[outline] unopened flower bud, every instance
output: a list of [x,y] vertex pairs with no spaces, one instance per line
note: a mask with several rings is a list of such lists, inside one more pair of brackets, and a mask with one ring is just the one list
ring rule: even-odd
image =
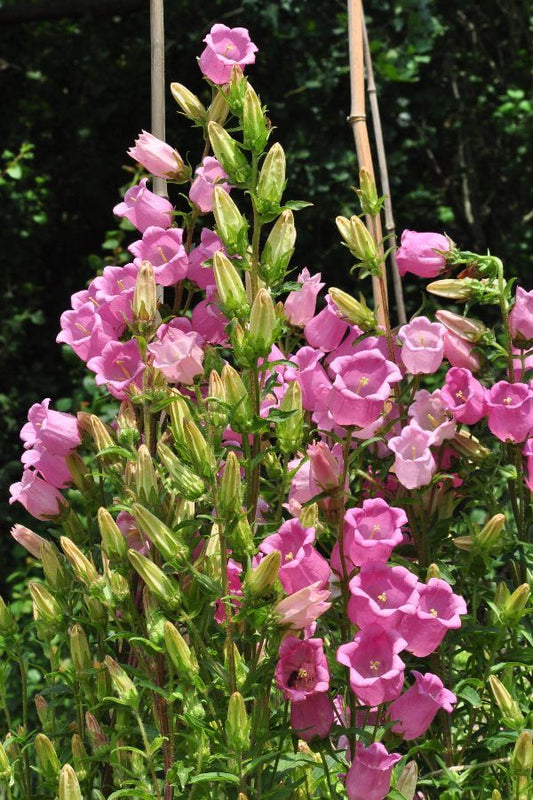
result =
[[305,505],[301,510],[299,518],[301,524],[304,529],[307,528],[312,527],[316,529],[319,523],[319,511],[317,503],[310,503],[309,505]]
[[87,637],[82,627],[78,624],[74,624],[70,630],[70,649],[73,666],[79,680],[79,674],[91,669],[92,661]]
[[283,279],[293,254],[296,237],[293,212],[288,209],[283,211],[272,228],[262,251],[260,269],[261,275],[268,284],[274,286]]
[[214,274],[217,290],[221,305],[225,314],[229,317],[236,316],[240,318],[247,316],[249,307],[245,289],[240,276],[230,260],[221,251],[217,251],[214,255],[213,260],[213,266]]
[[268,152],[262,166],[257,187],[256,208],[260,215],[270,218],[280,213],[280,205],[286,182],[285,178],[286,166],[285,155],[282,147],[279,143],[275,143]]
[[478,439],[472,435],[469,430],[459,429],[451,441],[453,448],[462,456],[475,461],[482,460],[490,455],[490,451],[480,443]]
[[94,565],[68,537],[61,537],[60,540],[61,547],[63,551],[70,563],[74,572],[76,578],[90,588],[98,581],[100,577]]
[[133,708],[137,708],[139,701],[138,691],[133,682],[122,667],[113,659],[109,656],[105,656],[104,662],[108,670],[115,691],[120,699],[127,705]]
[[80,780],[84,780],[87,776],[86,764],[88,756],[82,739],[79,734],[74,734],[71,739],[71,748],[74,768]]
[[226,405],[226,398],[224,385],[220,376],[216,370],[212,370],[209,377],[209,383],[207,405],[211,425],[222,428],[227,425],[228,417],[228,411]]
[[501,613],[502,623],[514,626],[518,624],[522,617],[530,595],[531,590],[528,584],[524,583],[516,589],[504,603]]
[[94,488],[94,481],[90,473],[88,466],[77,452],[73,451],[64,458],[74,486],[81,492],[86,494]]
[[76,773],[70,764],[65,764],[61,770],[59,780],[59,800],[83,800],[79,783]]
[[501,538],[501,534],[505,525],[506,519],[504,514],[499,513],[494,515],[484,526],[479,532],[474,535],[474,544],[476,549],[483,553],[488,553],[500,548],[502,543]]
[[236,517],[241,510],[242,504],[242,490],[241,467],[240,463],[234,451],[230,451],[227,456],[223,474],[220,480],[218,496],[217,511],[220,516],[224,519]]
[[0,635],[7,637],[14,635],[17,631],[17,625],[14,618],[2,597],[0,597]]
[[[85,718],[85,724],[91,748],[93,755],[97,755],[108,748],[109,742],[107,737],[104,733],[97,719],[92,713],[86,711]],[[111,674],[111,670],[109,670],[112,682],[119,696],[122,699],[120,692],[115,683]],[[127,682],[130,679],[126,675]]]
[[90,617],[93,622],[105,622],[107,619],[107,611],[105,606],[97,599],[88,595],[84,595],[84,601]]
[[8,757],[5,749],[2,743],[0,741],[0,781],[6,782],[10,782],[12,777],[12,772]]
[[137,452],[137,458],[135,478],[136,480],[136,492],[138,497],[142,502],[151,503],[157,502],[159,495],[158,481],[153,459],[150,452],[145,444],[141,444]]
[[201,430],[192,419],[185,419],[183,425],[185,443],[187,447],[187,452],[193,468],[197,474],[207,479],[211,479],[216,471],[216,462],[211,445],[207,442]]
[[171,659],[179,674],[180,680],[185,676],[194,677],[198,672],[198,662],[193,652],[183,637],[178,630],[171,622],[167,621],[164,626],[164,637],[165,645]]
[[132,403],[128,400],[123,400],[121,404],[117,417],[117,435],[120,444],[131,447],[135,446],[139,440],[140,436],[135,409]]
[[42,695],[39,694],[35,696],[34,701],[37,714],[42,727],[44,729],[48,728],[49,718],[48,703]]
[[345,217],[339,216],[336,219],[337,228],[350,251],[356,258],[370,269],[380,262],[378,249],[376,243],[363,221],[356,214],[349,219]]
[[277,320],[273,302],[269,291],[261,287],[258,292],[252,305],[250,317],[249,338],[249,344],[256,357],[265,357],[269,354],[276,337]]
[[247,390],[238,372],[230,364],[225,364],[221,373],[221,377],[224,387],[227,402],[231,410],[230,423],[232,428],[237,432],[242,433],[246,432],[250,429],[252,418],[252,410],[251,401]]
[[179,605],[180,599],[180,590],[178,584],[158,567],[149,559],[134,550],[128,550],[128,557],[133,567],[156,597],[166,606],[170,608],[174,608]]
[[216,122],[213,121],[208,123],[208,133],[212,148],[215,156],[228,176],[231,182],[240,185],[246,184],[250,176],[251,170],[248,160],[240,148],[238,144],[222,126]]
[[360,188],[356,190],[361,206],[362,212],[367,215],[374,217],[378,215],[383,203],[383,198],[379,198],[377,194],[375,182],[371,174],[366,168],[362,167],[359,172],[359,176]]
[[234,553],[241,559],[253,556],[257,549],[254,540],[253,531],[244,510],[238,520],[229,525],[227,530],[228,540]]
[[478,342],[490,332],[481,320],[471,319],[447,310],[438,309],[435,315],[440,323],[441,323],[451,332],[464,339],[473,343]]
[[180,454],[184,455],[186,451],[183,429],[183,420],[192,418],[186,400],[177,392],[173,394],[173,400],[168,407],[170,415],[172,432],[176,446]]
[[182,113],[194,122],[199,124],[203,124],[206,118],[206,109],[196,95],[191,92],[187,87],[174,81],[170,86],[171,92],[173,97],[181,108]]
[[488,679],[495,701],[502,714],[502,719],[503,723],[514,728],[521,728],[525,722],[519,705],[509,692],[501,681],[495,675],[490,675]]
[[100,507],[97,513],[98,524],[104,552],[111,561],[116,561],[120,563],[126,558],[128,548],[126,539],[119,528],[116,522],[106,508]]
[[145,260],[141,262],[138,272],[136,280],[132,306],[134,321],[141,324],[140,331],[142,333],[149,331],[156,321],[157,311],[157,292],[154,269],[151,263]]
[[502,800],[502,796],[498,789],[494,789],[491,796],[491,800]]
[[156,547],[160,552],[166,561],[177,561],[184,562],[187,558],[189,554],[189,550],[182,541],[180,535],[170,530],[166,525],[147,509],[139,504],[133,504],[132,509],[132,513],[139,527]]
[[114,606],[119,606],[127,602],[131,595],[129,584],[126,578],[117,571],[109,571],[108,575],[109,585]]
[[89,420],[89,426],[92,437],[95,443],[96,449],[98,453],[102,452],[108,448],[115,447],[116,443],[112,429],[108,426],[96,415],[90,415]]
[[232,114],[238,117],[242,117],[244,98],[248,82],[244,76],[242,68],[237,63],[232,67],[230,80],[227,86],[227,94],[228,100]]
[[250,84],[247,84],[243,105],[243,137],[244,145],[257,155],[261,154],[265,148],[269,133],[265,116],[258,95]]
[[228,116],[230,109],[227,99],[221,91],[217,91],[207,111],[207,123],[213,122],[217,123],[222,126],[223,126]]
[[459,549],[470,552],[473,547],[473,538],[470,536],[460,536],[462,537],[457,537],[452,540],[454,545]]
[[29,581],[28,586],[33,602],[33,610],[35,621],[41,621],[48,624],[56,625],[62,621],[63,613],[58,601],[44,585],[33,581]]
[[279,551],[272,551],[262,559],[256,568],[248,571],[244,583],[245,591],[254,597],[259,597],[267,593],[274,585],[278,577],[281,556]]
[[364,301],[360,302],[345,292],[337,288],[333,287],[329,289],[330,297],[336,307],[340,312],[341,318],[349,323],[357,325],[362,331],[367,332],[376,330],[377,326],[377,321],[374,312],[368,307]]
[[297,451],[302,441],[303,435],[303,418],[302,397],[300,384],[296,381],[292,381],[289,385],[280,403],[280,412],[287,414],[286,418],[276,423],[276,433],[280,449],[283,453],[289,454]]
[[230,655],[235,667],[235,671],[237,686],[239,688],[243,686],[245,682],[249,672],[244,659],[234,642],[230,646],[227,640],[224,646],[224,666],[229,672]]
[[396,783],[396,791],[400,793],[407,800],[413,800],[415,794],[418,777],[418,767],[415,761],[409,761],[404,767]]
[[47,582],[52,589],[59,593],[65,593],[71,585],[71,577],[65,566],[65,559],[59,552],[55,545],[51,542],[43,540],[40,553],[43,570]]
[[45,734],[39,733],[35,739],[35,748],[39,767],[46,781],[51,781],[56,780],[60,772],[61,766],[59,759],[54,746],[50,739]]
[[463,279],[445,279],[434,281],[426,286],[427,291],[438,296],[463,302],[476,297],[476,291],[475,286],[481,282],[465,278]]
[[228,712],[225,729],[228,743],[231,748],[238,752],[240,752],[248,748],[250,743],[250,721],[247,714],[243,696],[238,692],[234,692],[230,697],[228,707]]
[[426,582],[433,578],[441,579],[441,575],[440,570],[437,564],[432,563],[427,567],[426,578]]
[[42,544],[46,542],[45,539],[23,525],[15,524],[11,530],[11,535],[19,545],[23,547],[36,559],[40,560],[40,549]]
[[248,246],[248,241],[247,234],[248,224],[245,218],[241,214],[238,208],[230,196],[228,192],[221,187],[215,185],[213,196],[213,211],[216,222],[216,229],[225,246],[227,251],[231,255],[238,253],[245,253]]
[[173,453],[171,449],[162,442],[158,442],[157,447],[157,452],[162,464],[166,467],[171,477],[173,486],[177,491],[181,497],[192,501],[200,498],[205,492],[205,485],[202,479],[197,475]]
[[528,775],[533,767],[533,744],[531,731],[525,730],[520,733],[517,739],[511,759],[511,767],[513,771]]

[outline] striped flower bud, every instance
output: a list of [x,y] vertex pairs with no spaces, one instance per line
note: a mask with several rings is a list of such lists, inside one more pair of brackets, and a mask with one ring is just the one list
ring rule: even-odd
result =
[[104,552],[111,561],[123,562],[126,556],[128,548],[126,539],[119,528],[116,522],[106,508],[100,507],[97,513],[98,524]]
[[248,341],[251,349],[256,357],[267,357],[276,338],[277,320],[273,302],[269,291],[261,287],[257,293],[252,305],[250,316],[250,321]]
[[223,126],[229,114],[230,109],[227,99],[222,92],[217,91],[207,111],[207,123],[213,122],[217,123],[222,126]]
[[23,525],[15,524],[11,530],[11,535],[19,545],[23,547],[36,559],[40,560],[40,549],[42,544],[46,542],[45,539]]
[[5,749],[2,743],[0,741],[0,781],[6,782],[10,782],[12,778],[12,771],[10,763]]
[[[91,748],[93,755],[97,755],[107,749],[109,745],[108,739],[95,716],[89,712],[85,712],[85,724]],[[111,678],[114,687],[115,685],[111,676]],[[111,671],[107,674],[111,675]]]
[[46,781],[56,781],[60,773],[61,765],[54,746],[50,739],[45,734],[39,733],[35,739],[35,748],[39,767]]
[[238,253],[243,254],[247,251],[248,243],[247,233],[248,225],[246,220],[241,214],[238,208],[230,196],[228,192],[221,187],[215,185],[213,196],[213,212],[215,217],[217,232],[224,244],[229,254],[232,255]]
[[88,420],[89,424],[89,429],[95,444],[98,453],[103,451],[108,448],[116,446],[116,441],[112,429],[108,426],[96,415],[90,415]]
[[82,627],[76,623],[70,628],[70,650],[72,662],[78,679],[80,678],[80,673],[83,673],[91,669],[92,661],[87,637]]
[[185,419],[183,425],[185,442],[188,456],[193,468],[197,474],[207,479],[211,479],[216,471],[216,461],[211,446],[206,440],[201,430],[192,419]]
[[207,407],[209,414],[209,420],[211,425],[222,428],[227,425],[228,415],[226,396],[223,382],[219,374],[216,370],[211,370],[209,378],[209,385],[207,403]]
[[243,696],[238,692],[234,692],[230,697],[228,707],[228,711],[225,729],[228,745],[237,752],[241,752],[249,747],[250,743],[250,721],[247,714]]
[[378,215],[383,204],[383,198],[378,198],[375,182],[371,174],[366,168],[362,167],[359,172],[359,176],[360,188],[356,190],[360,203],[363,214],[374,217]]
[[245,289],[240,276],[230,260],[222,252],[218,251],[214,254],[213,261],[213,265],[214,275],[221,306],[226,316],[231,317],[236,316],[241,318],[248,315],[249,307]]
[[276,423],[276,433],[280,449],[283,453],[288,454],[295,452],[300,447],[303,436],[303,419],[302,396],[300,384],[296,381],[292,381],[289,385],[280,403],[280,411],[287,414],[288,416]]
[[531,591],[530,587],[526,582],[516,589],[504,603],[501,613],[501,619],[504,624],[515,626],[519,623],[524,613]]
[[261,264],[260,269],[261,275],[269,285],[275,285],[283,279],[293,254],[296,237],[293,212],[287,209],[283,211],[272,228],[264,246],[261,256]]
[[439,309],[435,315],[439,322],[445,326],[449,331],[462,338],[473,343],[479,342],[484,337],[491,332],[480,320],[468,318],[450,311]]
[[137,325],[141,334],[146,334],[151,332],[153,327],[156,322],[157,312],[157,292],[154,268],[150,262],[145,260],[141,262],[138,272],[135,285],[132,308],[134,321]]
[[282,147],[279,143],[275,143],[268,152],[263,163],[259,177],[255,202],[257,210],[261,216],[271,218],[280,213],[280,206],[281,200],[286,184],[286,164],[284,151]]
[[426,290],[431,293],[440,297],[457,300],[459,302],[465,302],[468,300],[476,298],[478,286],[481,282],[473,279],[463,278],[465,279],[444,279],[431,282],[426,286]]
[[183,114],[192,121],[200,125],[204,123],[206,118],[206,110],[198,97],[182,84],[173,81],[170,86],[171,94],[180,107]]
[[59,593],[64,593],[71,587],[71,577],[66,568],[65,560],[53,543],[48,541],[43,540],[40,553],[43,570],[46,580],[50,587],[55,591]]
[[94,565],[68,537],[60,537],[60,542],[62,550],[69,561],[76,577],[80,581],[90,588],[99,581],[100,577]]
[[73,451],[72,453],[66,455],[65,459],[66,465],[74,485],[80,492],[86,494],[94,489],[94,481],[90,473],[88,466],[77,452]]
[[340,215],[336,219],[337,227],[344,241],[355,258],[367,266],[371,272],[371,267],[380,263],[380,256],[376,243],[373,238],[368,229],[359,216],[355,215],[349,219]]
[[230,364],[225,364],[221,373],[221,377],[224,387],[227,403],[231,409],[230,422],[232,428],[237,432],[242,433],[246,432],[250,429],[252,418],[252,410],[251,401],[247,390],[238,372]]
[[224,128],[214,120],[208,123],[208,135],[215,156],[228,176],[231,182],[240,185],[247,184],[251,174],[251,170],[248,160],[240,148],[238,144]]
[[240,463],[234,451],[229,451],[227,456],[223,474],[220,480],[218,494],[217,511],[220,517],[224,519],[228,519],[236,517],[240,513],[242,506],[242,490],[241,467]]
[[201,478],[196,475],[186,464],[176,456],[168,446],[161,442],[157,443],[157,452],[161,462],[167,469],[171,477],[173,486],[182,497],[188,500],[195,500],[200,498],[205,492],[205,485]]
[[159,490],[158,481],[153,459],[150,452],[145,444],[141,444],[137,452],[137,457],[135,477],[137,497],[143,502],[152,503],[156,503],[159,498]]
[[79,783],[76,773],[70,764],[65,764],[61,770],[59,780],[59,800],[83,800]]
[[418,777],[418,767],[415,761],[409,761],[404,767],[399,777],[395,787],[397,792],[398,792],[407,800],[413,800],[415,794]]
[[490,675],[488,679],[490,687],[496,703],[502,715],[502,722],[512,728],[521,728],[524,724],[524,719],[519,705],[509,692],[501,681],[495,675]]
[[274,585],[278,577],[281,556],[279,551],[275,550],[264,557],[256,568],[248,571],[244,583],[244,590],[253,597],[259,597],[267,593]]
[[350,323],[358,326],[362,331],[367,332],[376,330],[377,326],[377,321],[374,312],[368,308],[364,299],[360,302],[342,290],[331,286],[329,293],[331,299],[338,310],[342,319]]
[[17,631],[18,627],[8,607],[2,597],[0,597],[0,635],[7,637],[14,635]]
[[48,727],[49,719],[49,714],[48,703],[42,695],[37,694],[34,699],[35,707],[38,718],[43,729],[46,729]]
[[156,547],[166,561],[178,561],[183,562],[189,557],[189,549],[181,540],[180,536],[171,530],[150,511],[139,504],[132,505],[132,513],[139,527]]
[[109,656],[105,656],[104,662],[110,675],[114,691],[125,704],[133,708],[137,708],[139,703],[139,695],[134,683],[129,677],[124,669],[113,659]]
[[133,567],[156,597],[160,600],[162,604],[170,608],[174,608],[178,606],[180,601],[180,590],[178,584],[158,567],[149,559],[134,550],[128,550],[128,557]]
[[515,772],[522,774],[528,775],[531,771],[533,767],[533,744],[531,731],[525,730],[520,733],[517,739],[511,759],[511,769]]
[[29,581],[28,586],[33,602],[33,613],[36,621],[40,621],[55,626],[61,622],[63,618],[63,612],[57,600],[44,585],[33,581]]
[[266,119],[258,95],[250,84],[247,84],[243,104],[243,140],[245,147],[249,148],[254,154],[258,155],[262,153],[266,145],[268,139],[269,131]]
[[196,657],[183,637],[175,626],[167,620],[164,626],[164,639],[166,648],[173,663],[176,668],[181,679],[185,676],[189,676],[191,679],[198,674],[198,663]]
[[71,741],[71,748],[74,768],[79,779],[83,781],[87,776],[87,771],[86,766],[88,756],[82,739],[79,734],[73,734]]

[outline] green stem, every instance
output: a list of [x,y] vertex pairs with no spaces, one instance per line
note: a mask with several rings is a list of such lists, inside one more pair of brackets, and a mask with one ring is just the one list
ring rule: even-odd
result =
[[144,725],[139,713],[135,710],[134,713],[140,732],[147,759],[149,771],[156,794],[157,800],[162,800],[161,790],[160,792],[159,782],[156,775],[153,763],[153,758],[150,752],[150,746]]
[[512,350],[512,340],[509,322],[509,308],[507,298],[505,294],[505,285],[503,269],[503,265],[500,259],[494,258],[497,263],[498,273],[499,302],[503,323],[507,355],[509,382],[514,384],[514,368]]

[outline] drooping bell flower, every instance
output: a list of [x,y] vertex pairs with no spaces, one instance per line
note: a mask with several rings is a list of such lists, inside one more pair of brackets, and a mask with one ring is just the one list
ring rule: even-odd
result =
[[458,629],[461,625],[460,615],[467,614],[466,603],[461,596],[454,594],[450,585],[440,578],[431,578],[427,584],[418,583],[419,600],[418,606],[414,614],[406,617],[401,622],[400,631],[407,643],[407,650],[418,657],[424,657],[433,652],[438,647],[449,629]]
[[429,448],[434,442],[434,434],[422,429],[416,422],[412,422],[403,428],[400,435],[392,438],[388,442],[389,449],[395,453],[394,471],[401,484],[408,489],[413,489],[429,484],[436,468],[436,462]]
[[330,608],[331,604],[328,600],[331,594],[329,590],[320,588],[320,582],[316,582],[293,593],[278,603],[274,609],[280,626],[287,627],[293,630],[303,630],[314,623],[318,618]]
[[337,661],[349,668],[349,680],[351,689],[362,704],[373,706],[396,699],[400,695],[403,685],[405,664],[397,654],[406,647],[407,641],[394,632],[384,630],[380,625],[371,624],[357,633],[353,641],[340,646],[337,651]]
[[127,151],[128,155],[147,169],[153,175],[165,179],[170,179],[178,177],[182,175],[185,166],[183,160],[178,152],[169,145],[152,134],[143,130],[135,141],[134,146]]
[[21,458],[21,461],[25,467],[32,467],[38,472],[43,479],[55,487],[59,489],[65,488],[72,480],[70,472],[67,466],[65,456],[52,453],[43,447],[42,444],[36,444],[33,448],[24,452]]
[[409,272],[423,278],[436,278],[446,265],[446,258],[445,253],[450,250],[450,241],[441,234],[430,232],[419,232],[404,230],[401,236],[401,245],[396,254],[396,260],[401,277]]
[[338,347],[349,328],[348,324],[338,316],[335,306],[328,295],[325,296],[326,306],[304,326],[304,335],[306,340],[310,346],[321,350],[325,352],[328,352]]
[[76,417],[70,414],[49,409],[50,398],[45,398],[42,402],[32,405],[28,413],[28,421],[21,430],[20,436],[24,443],[25,448],[30,448],[37,445],[51,453],[64,456],[73,451],[81,442],[81,438]]
[[400,735],[407,741],[417,738],[425,733],[440,708],[444,709],[447,713],[451,713],[457,698],[450,690],[446,689],[438,676],[430,673],[423,674],[413,669],[412,673],[415,678],[415,683],[398,698],[391,703],[387,710],[387,715],[390,720],[396,721],[391,730]]
[[392,768],[401,758],[401,754],[395,753],[389,754],[384,745],[379,742],[374,742],[366,749],[361,741],[357,741],[355,757],[346,777],[346,789],[348,800],[384,800],[390,789]]
[[128,395],[128,390],[130,386],[142,387],[142,373],[145,369],[145,365],[142,360],[137,340],[132,339],[124,343],[116,341],[111,341],[106,344],[101,354],[90,359],[87,364],[88,368],[96,373],[96,385],[106,385],[110,393],[118,399],[125,399]]
[[325,285],[321,280],[321,273],[311,275],[308,269],[304,268],[298,276],[297,280],[303,287],[298,291],[290,292],[285,300],[284,307],[285,314],[291,325],[298,327],[304,328],[313,317],[315,313],[316,301],[319,292]]
[[214,24],[210,31],[203,40],[207,44],[199,59],[199,65],[203,74],[215,84],[220,85],[227,83],[230,79],[233,67],[237,65],[241,67],[255,63],[255,54],[259,48],[250,39],[248,30],[242,27],[230,28],[222,24]]
[[57,488],[53,486],[43,479],[32,468],[26,468],[23,472],[21,481],[10,485],[10,498],[9,503],[20,502],[28,512],[34,517],[41,520],[45,520],[56,517],[60,514],[67,504],[65,500]]
[[533,340],[533,290],[528,292],[520,286],[516,288],[515,303],[509,315],[509,324],[511,333],[516,344],[521,343],[525,343]]
[[124,197],[124,201],[116,205],[113,209],[113,213],[117,216],[127,218],[139,231],[143,232],[151,226],[155,226],[167,229],[172,226],[174,208],[168,200],[153,193],[147,187],[148,178],[143,178],[138,184],[128,189]]
[[407,370],[412,374],[432,374],[439,368],[444,356],[444,335],[446,330],[441,323],[432,323],[427,317],[421,316],[416,318],[410,323],[401,327],[398,333],[398,337],[402,343],[401,358]]
[[189,198],[200,210],[204,214],[213,211],[213,199],[215,186],[219,186],[225,191],[229,193],[232,187],[228,180],[228,176],[219,162],[215,157],[207,156],[202,160],[202,164],[194,171],[196,176],[191,186],[189,193]]

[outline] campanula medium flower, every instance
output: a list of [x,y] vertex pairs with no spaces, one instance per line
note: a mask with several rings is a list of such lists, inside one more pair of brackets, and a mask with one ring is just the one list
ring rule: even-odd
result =
[[143,178],[138,184],[128,189],[124,197],[124,201],[114,207],[113,212],[116,216],[125,217],[141,232],[152,226],[167,228],[171,227],[173,219],[173,206],[168,200],[153,193],[147,187],[148,178]]
[[362,704],[372,706],[396,699],[400,695],[403,684],[405,666],[398,653],[406,648],[406,641],[394,632],[385,630],[377,624],[370,624],[357,633],[353,641],[340,646],[337,651],[337,661],[349,668],[349,680],[351,689]]
[[279,649],[279,658],[275,672],[276,683],[286,699],[297,702],[305,699],[310,695],[316,693],[327,692],[329,688],[329,668],[324,652],[322,639],[318,638],[300,639],[293,636],[287,636],[282,642]]
[[292,519],[283,523],[278,532],[266,538],[261,544],[259,548],[265,555],[276,549],[281,555],[281,565],[279,571],[279,577],[283,587],[287,593],[293,593],[309,585],[318,583],[321,589],[328,584],[330,569],[327,561],[312,545],[315,538],[315,528],[303,528],[298,519]]
[[28,512],[37,519],[44,520],[58,516],[66,505],[66,502],[58,489],[43,479],[33,469],[25,468],[23,473],[21,481],[10,485],[10,505],[17,501],[21,503]]
[[393,362],[389,361],[376,348],[360,352],[352,356],[344,356],[336,359],[329,365],[336,377],[328,396],[329,410],[336,424],[343,426],[356,426],[362,429],[377,421],[384,410],[384,405],[391,393],[391,384],[400,380],[402,376],[398,368]]
[[438,711],[442,708],[448,713],[452,712],[453,706],[457,701],[456,697],[450,690],[446,689],[438,676],[430,673],[423,674],[413,669],[412,673],[415,678],[415,683],[398,698],[391,703],[387,710],[387,715],[390,720],[396,721],[391,730],[400,735],[407,741],[417,738],[425,733]]
[[414,614],[418,604],[419,596],[417,589],[418,579],[413,573],[401,566],[391,567],[384,563],[369,562],[362,565],[360,571],[350,582],[349,587],[351,596],[348,605],[348,614],[352,622],[360,628],[375,623],[387,630],[396,630],[404,616]]
[[512,384],[505,381],[500,381],[491,387],[486,396],[488,411],[488,426],[492,433],[501,441],[522,442],[533,432],[533,389],[530,385],[523,383],[516,383]]
[[305,409],[314,412],[325,409],[327,404],[327,396],[332,384],[325,370],[320,361],[324,354],[321,350],[306,346],[299,349],[289,360],[296,365],[293,367],[287,366],[284,371],[284,377],[286,381],[296,380],[299,384],[302,391],[302,404]]
[[355,757],[346,777],[346,788],[348,800],[384,800],[390,789],[392,768],[401,758],[401,754],[393,753],[389,754],[384,745],[379,742],[374,742],[366,749],[361,741],[357,741]]
[[319,292],[325,285],[321,280],[321,273],[311,275],[308,269],[304,268],[298,276],[297,280],[303,287],[298,291],[290,292],[285,301],[284,306],[285,314],[290,324],[299,327],[305,327],[315,314],[316,300]]
[[347,511],[344,518],[345,522],[344,538],[345,542],[345,550],[353,564],[360,566],[371,561],[376,562],[388,560],[394,548],[403,541],[403,534],[400,528],[408,523],[407,517],[403,509],[390,506],[381,498],[363,500],[362,507],[352,508]]
[[458,629],[461,625],[460,616],[467,613],[465,601],[461,596],[454,594],[448,583],[438,578],[431,578],[427,584],[418,583],[418,590],[420,597],[417,609],[413,615],[404,618],[400,627],[401,634],[407,642],[407,649],[418,657],[425,657],[436,649],[449,629]]
[[445,327],[440,323],[432,323],[427,317],[421,316],[416,318],[410,323],[401,327],[398,333],[398,337],[402,343],[401,358],[407,370],[412,374],[430,374],[435,372],[442,362],[444,355],[444,341]]
[[214,253],[220,251],[225,255],[227,254],[221,240],[215,232],[203,227],[201,234],[200,242],[189,254],[189,265],[187,277],[203,289],[215,285],[215,280],[212,266],[204,264],[213,258]]
[[213,198],[215,185],[220,187],[229,193],[232,187],[228,182],[228,176],[216,158],[211,156],[206,156],[203,160],[201,165],[195,171],[196,176],[191,186],[189,193],[190,200],[199,208],[202,213],[207,213],[213,211]]
[[403,428],[400,435],[392,438],[388,442],[388,448],[395,453],[394,470],[397,477],[401,484],[408,489],[412,489],[427,485],[430,481],[436,469],[436,464],[430,448],[434,441],[433,433],[422,429],[416,422],[412,422]]
[[278,617],[279,625],[288,627],[293,630],[303,630],[309,626],[332,606],[328,600],[331,594],[329,590],[320,588],[322,582],[318,581],[316,583],[306,586],[298,591],[291,594],[276,605],[274,612]]
[[533,340],[533,290],[528,292],[520,286],[516,288],[515,303],[509,315],[509,324],[512,336],[517,341],[527,342]]
[[37,443],[34,447],[24,452],[21,458],[21,461],[25,467],[33,467],[40,475],[46,481],[58,489],[65,488],[72,480],[71,475],[66,463],[65,456],[52,453],[41,445]]
[[76,417],[67,413],[55,411],[49,408],[50,398],[46,398],[40,403],[32,405],[28,413],[28,422],[23,426],[20,435],[26,449],[39,445],[44,449],[57,455],[67,455],[81,443],[81,438]]
[[151,174],[157,177],[171,179],[181,175],[184,169],[184,162],[178,152],[169,145],[152,134],[143,130],[136,140],[134,146],[127,151],[129,156],[146,168]]
[[349,325],[338,316],[335,306],[328,295],[326,295],[326,306],[315,316],[306,323],[304,330],[304,337],[310,346],[321,350],[325,352],[329,352],[339,346],[343,338],[349,329]]
[[315,692],[301,701],[291,703],[291,714],[290,719],[291,727],[299,738],[309,742],[316,738],[323,739],[327,737],[333,724],[334,718],[334,712],[332,700],[326,692]]
[[242,67],[255,63],[255,54],[258,48],[250,39],[248,30],[240,27],[232,28],[217,23],[211,28],[210,32],[204,39],[206,46],[199,59],[199,65],[203,74],[215,84],[220,85],[225,84],[230,80],[232,69],[235,65]]
[[142,360],[138,343],[134,338],[124,343],[116,341],[111,341],[106,344],[101,354],[90,359],[87,364],[88,368],[96,373],[96,385],[106,385],[110,393],[118,399],[126,399],[129,387],[134,385],[140,388],[142,384],[142,373],[146,367]]
[[526,484],[530,491],[533,492],[533,438],[529,438],[526,442],[522,451],[523,456],[525,457],[527,472],[525,479]]
[[[242,596],[242,583],[240,577],[243,569],[241,565],[233,559],[229,557],[227,565],[227,569],[228,587],[229,593],[232,597],[232,605],[240,605],[240,601],[237,597]],[[226,618],[226,610],[222,599],[218,599],[215,603],[215,620],[219,625],[223,624]]]
[[444,356],[452,366],[457,367],[466,368],[473,372],[479,371],[482,365],[484,360],[483,356],[473,343],[446,329],[444,336]]
[[149,261],[154,269],[156,284],[163,286],[170,286],[185,278],[188,270],[188,259],[183,242],[183,231],[179,228],[171,228],[167,230],[159,227],[151,226],[144,231],[142,239],[131,244],[128,249],[134,256],[134,264],[139,267],[143,261]]
[[446,252],[450,250],[450,241],[441,234],[430,232],[419,232],[404,230],[401,236],[401,245],[396,254],[396,260],[399,271],[402,276],[409,272],[424,278],[433,278],[438,276],[446,264],[446,257],[440,251]]
[[446,439],[453,438],[456,427],[455,422],[444,401],[441,390],[438,389],[431,393],[426,390],[420,390],[415,394],[414,399],[408,410],[408,415],[424,430],[426,430],[433,434],[433,444],[438,445],[442,444]]
[[154,358],[153,365],[162,372],[170,383],[181,383],[187,385],[192,385],[196,376],[201,375],[204,369],[203,365],[204,351],[202,345],[204,340],[197,332],[190,330],[186,332],[176,326],[169,324],[164,332],[148,346],[148,350]]
[[487,412],[486,391],[482,385],[472,374],[468,369],[453,367],[446,373],[445,384],[441,391],[441,397],[449,410],[457,421],[466,424],[474,424],[484,417]]
[[216,301],[216,292],[215,287],[211,286],[206,289],[206,299],[199,302],[194,308],[192,312],[191,319],[193,330],[200,334],[204,341],[210,344],[215,344],[226,345],[228,342],[228,336],[226,332],[226,328],[229,322],[220,309]]
[[115,326],[110,324],[97,313],[93,302],[89,301],[73,309],[63,312],[60,318],[61,331],[56,338],[56,342],[68,344],[80,359],[86,361],[99,354],[105,345],[116,337]]
[[12,536],[18,544],[25,548],[34,558],[40,560],[41,556],[41,547],[46,544],[46,540],[31,530],[24,526],[19,524],[15,524],[10,532]]

